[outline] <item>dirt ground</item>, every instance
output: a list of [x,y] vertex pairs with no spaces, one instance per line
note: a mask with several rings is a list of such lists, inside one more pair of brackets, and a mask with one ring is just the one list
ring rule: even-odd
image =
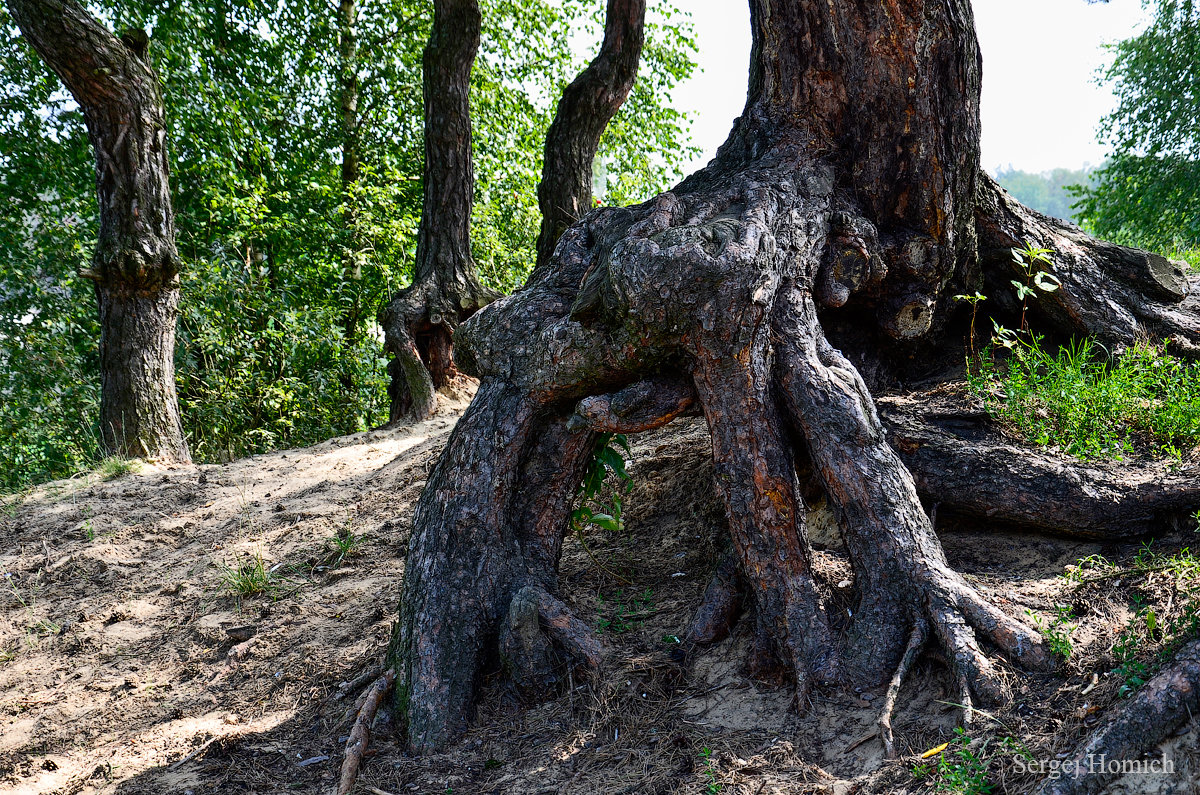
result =
[[[357,690],[345,686],[379,664],[396,607],[413,507],[462,403],[410,429],[364,433],[220,465],[153,467],[109,480],[83,475],[3,500],[0,522],[0,793],[142,793],[331,793]],[[612,661],[601,682],[570,682],[554,700],[523,706],[500,678],[486,682],[476,726],[448,752],[425,759],[408,758],[391,737],[391,715],[383,713],[356,791],[378,793],[706,793],[919,793],[960,789],[976,758],[996,793],[1030,793],[1038,779],[1016,763],[1020,751],[1042,760],[1063,759],[1119,699],[1113,645],[1130,618],[1128,588],[1168,615],[1175,592],[1117,576],[1080,586],[1062,575],[1089,555],[1128,562],[1141,544],[1112,545],[1015,534],[985,527],[940,529],[951,562],[1012,615],[1054,617],[1056,604],[1073,607],[1072,656],[1059,675],[1012,674],[1016,699],[1004,712],[977,717],[965,739],[924,763],[916,755],[954,738],[953,688],[936,658],[922,660],[905,686],[895,726],[904,759],[888,763],[872,732],[883,691],[821,690],[797,713],[788,690],[748,680],[742,665],[747,640],[742,632],[709,649],[687,649],[679,641],[713,569],[724,515],[711,486],[707,428],[694,418],[634,438],[625,532],[568,540],[562,567],[562,590],[578,615],[596,619]],[[1176,767],[1173,776],[1127,776],[1108,790],[1114,793],[1200,793],[1199,733],[1195,721],[1162,748]],[[827,514],[815,512],[812,521],[821,584],[837,610],[851,604],[851,573]],[[238,594],[229,575],[256,571],[261,562],[266,593]],[[1187,545],[1184,537],[1155,541],[1165,552]]]

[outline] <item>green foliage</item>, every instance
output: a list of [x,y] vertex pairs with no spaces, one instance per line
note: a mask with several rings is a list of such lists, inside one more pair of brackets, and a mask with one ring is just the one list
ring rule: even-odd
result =
[[936,756],[936,761],[923,761],[913,766],[912,773],[917,779],[932,779],[938,792],[954,793],[958,795],[985,795],[993,791],[993,785],[987,781],[989,759],[987,755],[988,741],[984,740],[977,749],[972,749],[973,741],[961,727],[956,727],[953,740],[930,756]]
[[1093,175],[1093,183],[1078,188],[1080,217],[1096,234],[1118,242],[1163,250],[1200,245],[1200,90],[1200,78],[1195,65],[1200,62],[1200,16],[1193,0],[1152,0],[1153,22],[1141,33],[1114,46],[1115,58],[1103,76],[1118,98],[1117,108],[1102,123],[1101,137],[1113,146],[1113,157]]
[[1035,627],[1047,642],[1052,652],[1064,660],[1069,659],[1074,649],[1071,637],[1077,628],[1076,624],[1071,623],[1072,613],[1070,606],[1058,605],[1055,609],[1055,615],[1047,619],[1031,611],[1026,611],[1033,621]]
[[1069,221],[1075,221],[1078,213],[1071,205],[1075,200],[1073,186],[1089,184],[1094,170],[1087,168],[1079,170],[1060,169],[1039,173],[1021,171],[1010,168],[998,170],[995,176],[998,183],[1023,204],[1044,214]]
[[[97,0],[88,6],[113,28],[142,27],[151,32],[151,56],[163,83],[179,251],[184,262],[176,367],[185,430],[196,460],[217,461],[369,428],[386,419],[385,373],[375,309],[409,281],[422,199],[423,150],[421,56],[429,32],[431,5],[413,0],[359,0],[357,64],[340,62],[337,7],[312,0],[275,4]],[[0,489],[10,490],[88,468],[98,462],[96,316],[92,286],[76,275],[91,257],[96,220],[92,155],[79,109],[19,35],[5,9],[0,10],[0,399]],[[590,59],[571,44],[600,40],[602,7],[579,0],[484,0],[482,42],[472,81],[476,190],[472,251],[485,283],[509,292],[529,274],[540,216],[535,201],[545,135],[560,91]],[[639,83],[601,141],[610,201],[642,200],[668,186],[692,156],[685,119],[670,107],[670,90],[693,70],[694,44],[686,17],[666,3],[653,4]],[[342,181],[340,84],[351,72],[357,77],[359,179]]]
[[1041,446],[1053,445],[1081,459],[1114,458],[1119,460],[1140,450],[1179,458],[1183,452],[1200,443],[1200,364],[1174,358],[1150,343],[1139,343],[1115,360],[1091,340],[1076,341],[1053,352],[1043,349],[1040,338],[1016,341],[1004,362],[985,359],[983,373],[968,380],[992,415],[1011,424],[1026,441]]
[[[632,489],[632,477],[627,473],[625,457],[621,454],[632,455],[626,435],[620,434],[604,433],[597,436],[585,476],[579,490],[581,506],[571,513],[572,527],[581,535],[588,527],[593,525],[610,532],[620,532],[623,528],[622,513],[623,495]],[[616,478],[617,486],[605,492],[604,486],[610,475]]]

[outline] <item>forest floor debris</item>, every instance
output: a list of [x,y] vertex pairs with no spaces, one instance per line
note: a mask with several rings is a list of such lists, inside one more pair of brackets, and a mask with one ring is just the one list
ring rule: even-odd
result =
[[[377,674],[396,608],[412,509],[463,403],[411,428],[359,434],[219,465],[154,467],[107,480],[95,475],[60,481],[5,499],[0,507],[0,792],[141,794],[330,793],[336,786],[354,702]],[[591,531],[587,551],[572,537],[565,546],[560,590],[577,615],[593,620],[614,653],[601,681],[568,683],[555,700],[527,707],[499,678],[485,683],[478,719],[466,736],[445,753],[420,759],[405,756],[392,733],[390,709],[382,709],[354,792],[466,794],[607,793],[882,793],[968,792],[986,778],[996,793],[1029,793],[1040,777],[1018,760],[1063,760],[1162,655],[1165,621],[1182,619],[1191,573],[1183,552],[1195,536],[1118,544],[1056,539],[979,527],[939,527],[951,563],[1006,610],[1058,636],[1071,652],[1062,672],[1049,676],[1013,672],[1017,698],[1002,712],[980,716],[964,735],[954,733],[953,685],[938,661],[922,656],[900,693],[894,727],[901,760],[888,762],[872,733],[886,691],[815,691],[804,715],[792,712],[790,692],[748,679],[742,665],[748,639],[742,631],[708,649],[687,649],[680,640],[716,563],[715,543],[725,521],[711,479],[710,442],[703,421],[685,418],[661,430],[631,437],[633,490],[626,500],[622,532]],[[1194,720],[1153,753],[1172,759],[1173,776],[1127,776],[1108,789],[1117,794],[1191,792],[1200,788],[1200,728]],[[813,520],[819,582],[836,609],[848,609],[850,570],[826,515]]]

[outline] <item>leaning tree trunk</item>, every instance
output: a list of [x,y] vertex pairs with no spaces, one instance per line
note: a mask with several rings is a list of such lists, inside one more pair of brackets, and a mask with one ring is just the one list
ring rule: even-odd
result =
[[380,312],[379,319],[385,333],[385,347],[392,356],[389,423],[429,417],[437,405],[435,390],[450,383],[457,374],[452,355],[451,335],[458,324],[498,296],[481,284],[470,250],[470,223],[474,190],[469,95],[470,74],[480,42],[481,18],[478,0],[435,0],[432,32],[423,57],[425,126],[424,199],[412,285],[395,296]]
[[564,90],[545,143],[542,178],[537,190],[542,220],[536,247],[536,264],[541,267],[550,260],[556,243],[566,229],[591,209],[593,161],[606,126],[628,97],[636,77],[644,38],[645,0],[609,0],[606,12],[605,35],[598,54],[584,71]]
[[[504,663],[516,680],[546,683],[555,659],[591,669],[600,663],[552,593],[570,502],[597,431],[642,430],[669,422],[695,397],[711,429],[716,487],[724,499],[739,571],[755,606],[753,669],[790,672],[801,705],[810,682],[888,684],[879,735],[892,751],[890,712],[906,672],[927,644],[941,649],[963,706],[1005,699],[1005,679],[981,639],[1019,665],[1044,671],[1056,663],[1039,633],[993,605],[948,565],[908,470],[892,447],[857,363],[870,362],[874,380],[919,369],[923,352],[942,341],[955,294],[983,287],[977,229],[1009,228],[979,200],[979,54],[968,0],[878,4],[803,0],[751,0],[753,47],[748,100],[730,138],[707,168],[643,206],[595,210],[565,232],[548,267],[536,270],[523,290],[480,311],[455,334],[457,360],[482,385],[431,475],[416,509],[399,617],[388,656],[397,673],[397,701],[413,750],[442,747],[466,726],[480,677]],[[799,471],[810,472],[838,514],[855,575],[858,604],[848,628],[827,614],[813,578]],[[1102,294],[1120,287],[1101,269],[1089,290]],[[1172,297],[1159,290],[1152,298],[1165,312]]]
[[73,0],[8,0],[9,11],[32,46],[58,75],[82,109],[96,160],[99,236],[90,267],[82,275],[94,281],[100,315],[101,447],[110,454],[183,462],[190,460],[178,409],[173,363],[180,263],[175,242],[174,218],[169,189],[164,112],[158,79],[148,60],[148,38],[142,30],[130,30],[119,40]]

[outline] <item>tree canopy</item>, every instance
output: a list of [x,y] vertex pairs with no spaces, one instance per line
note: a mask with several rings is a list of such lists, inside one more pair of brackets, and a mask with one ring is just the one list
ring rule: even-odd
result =
[[[414,0],[360,2],[357,18],[361,170],[349,194],[342,186],[338,9],[323,3],[93,3],[88,7],[116,30],[135,25],[151,33],[150,56],[163,81],[183,283],[177,362],[180,399],[189,440],[197,459],[215,460],[363,429],[386,419],[385,371],[371,311],[362,312],[352,345],[341,327],[349,301],[373,308],[409,280],[421,200],[421,54],[431,20],[428,5]],[[96,454],[95,322],[89,285],[77,276],[95,240],[94,173],[80,113],[55,78],[25,45],[8,16],[0,10],[0,109],[0,362],[0,393],[30,396],[0,408],[0,426],[7,441],[0,453],[7,486],[69,473]],[[471,89],[477,167],[472,251],[486,284],[507,292],[522,282],[532,264],[539,218],[536,196],[543,140],[560,91],[590,56],[576,42],[598,41],[604,13],[600,3],[494,0],[484,4],[483,39]],[[686,118],[670,106],[670,90],[693,69],[693,45],[686,17],[666,3],[656,6],[638,84],[600,145],[610,176],[607,201],[638,201],[667,185],[690,157]],[[363,278],[347,285],[342,268],[348,252],[361,264]],[[357,222],[352,236],[342,216],[347,201],[354,202]]]
[[1093,182],[1080,188],[1079,216],[1100,235],[1116,241],[1159,248],[1192,247],[1200,243],[1200,75],[1195,67],[1200,61],[1200,11],[1191,0],[1147,0],[1153,11],[1153,20],[1143,32],[1114,46],[1115,59],[1102,78],[1111,85],[1118,99],[1117,108],[1102,122],[1101,136],[1113,145],[1112,158],[1095,173]]

